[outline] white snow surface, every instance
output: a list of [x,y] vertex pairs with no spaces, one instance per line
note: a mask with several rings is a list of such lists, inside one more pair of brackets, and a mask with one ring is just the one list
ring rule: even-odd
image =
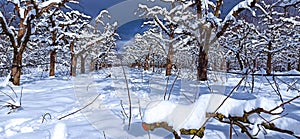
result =
[[[22,83],[20,87],[12,86],[19,97],[22,86],[23,87],[22,108],[7,115],[9,109],[5,107],[0,107],[0,139],[7,139],[43,138],[54,139],[76,139],[80,138],[99,139],[115,139],[119,138],[142,139],[148,138],[167,139],[173,138],[173,134],[163,129],[157,129],[148,132],[143,130],[142,126],[142,122],[151,123],[163,121],[166,122],[176,130],[183,128],[199,128],[207,120],[206,113],[215,111],[226,97],[226,95],[237,83],[241,78],[233,75],[229,75],[226,83],[224,84],[226,92],[218,94],[211,94],[207,88],[206,83],[201,83],[192,81],[183,77],[176,81],[169,101],[163,101],[167,80],[163,73],[144,72],[136,69],[125,68],[129,85],[132,103],[132,119],[129,131],[128,128],[128,122],[129,106],[126,86],[121,67],[115,67],[115,68],[102,70],[96,73],[81,75],[75,78],[67,77],[41,77],[41,73],[35,75],[31,74],[22,76]],[[233,93],[217,111],[225,115],[238,116],[242,115],[244,111],[248,111],[259,107],[269,110],[281,104],[279,98],[264,77],[256,77],[255,84],[254,93],[249,93],[243,85]],[[299,136],[300,132],[298,129],[300,118],[300,100],[298,99],[286,105],[284,115],[269,115],[261,114],[265,119],[275,124],[280,128],[287,129],[292,131]],[[229,138],[229,125],[221,123],[213,119],[209,119],[205,125],[206,127],[204,138],[214,139]],[[294,88],[299,88],[300,84],[297,77],[279,77],[293,86],[293,88],[280,82],[280,90],[285,101],[286,101],[300,94]],[[293,137],[286,134],[266,130],[266,136],[263,131],[258,134],[257,138],[287,138],[293,139]],[[250,125],[251,133],[254,134],[259,130],[256,125],[264,121],[259,115],[252,115],[249,120],[255,125]],[[80,112],[70,116],[62,120],[58,120],[58,118],[75,111],[92,101],[99,94],[99,98],[90,106]],[[237,132],[233,134],[233,138],[249,138],[240,132],[240,128],[233,126]],[[0,90],[14,97],[14,95],[8,86],[1,86]],[[10,101],[8,97],[0,93],[1,106]],[[170,88],[175,77],[171,75],[168,87]],[[183,139],[188,139],[190,136],[183,136]],[[299,73],[294,70],[289,73]],[[274,112],[283,111],[281,108]],[[1,80],[5,80],[5,76]],[[193,102],[194,98],[198,98]]]
[[56,124],[53,130],[53,132],[51,138],[52,139],[66,139],[67,137],[67,129],[65,124],[64,123],[60,123],[60,122]]
[[0,83],[0,89],[2,87],[6,87],[9,83],[10,75],[6,75],[8,76],[1,82]]

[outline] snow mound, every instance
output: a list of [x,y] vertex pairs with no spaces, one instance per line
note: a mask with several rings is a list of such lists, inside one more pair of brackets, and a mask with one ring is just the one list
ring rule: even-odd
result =
[[[170,127],[171,125],[176,132],[183,128],[186,129],[197,129],[203,126],[208,119],[206,116],[207,113],[212,113],[216,111],[223,114],[227,116],[230,114],[232,116],[241,116],[244,112],[244,110],[249,111],[253,109],[258,107],[263,108],[269,110],[279,105],[275,101],[264,98],[260,98],[251,100],[238,100],[229,97],[227,100],[227,96],[219,94],[205,94],[200,96],[198,100],[194,103],[189,105],[178,104],[167,101],[158,101],[148,104],[145,110],[144,115],[144,122],[150,124],[158,122],[167,122]],[[218,109],[222,102],[225,103]],[[281,111],[282,109],[277,110]]]
[[5,79],[4,81],[0,82],[0,89],[2,87],[6,87],[9,83],[10,75],[8,75]]
[[63,123],[57,123],[54,128],[53,131],[51,138],[52,139],[67,139],[67,126]]
[[[285,74],[299,74],[300,75],[300,72],[294,69],[287,72],[285,72]],[[283,74],[284,74],[284,73]]]

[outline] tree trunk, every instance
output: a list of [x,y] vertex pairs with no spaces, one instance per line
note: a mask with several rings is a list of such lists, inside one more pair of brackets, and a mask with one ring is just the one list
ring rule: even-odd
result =
[[[204,46],[200,44],[198,44],[199,50],[198,60],[197,69],[197,80],[200,81],[204,81],[208,80],[207,74],[208,62],[208,51],[210,46],[211,30],[210,28],[203,28],[203,30],[199,29],[199,32],[203,32],[203,36],[206,36],[203,38],[205,38],[204,42]],[[200,35],[199,37],[201,37]]]
[[199,51],[198,61],[197,70],[197,79],[200,81],[206,81],[208,79],[207,76],[207,71],[208,61],[208,57],[205,51],[204,51],[202,46],[200,46],[202,48]]
[[10,80],[13,84],[18,86],[20,85],[20,81],[22,66],[22,53],[18,52],[16,48],[14,50],[13,62],[11,72],[11,76]]
[[51,50],[50,53],[50,67],[49,76],[55,76],[55,69],[56,55],[57,53],[55,49],[53,50]]
[[[205,33],[205,38],[204,46],[200,44],[198,44],[199,49],[199,53],[197,63],[197,80],[200,81],[205,81],[209,78],[207,78],[208,58],[208,56],[207,54],[209,45],[208,47],[209,42],[210,44],[211,30],[209,29],[205,29],[201,27],[199,29],[199,38],[200,38],[204,37],[204,35],[202,36],[201,37],[201,33]],[[202,5],[201,0],[196,0],[197,16],[199,20],[201,20],[203,16],[202,15]],[[203,11],[206,12],[208,11]]]
[[146,59],[145,57],[144,70],[147,71],[150,69],[149,63],[150,59],[150,54],[147,54]]
[[258,67],[257,60],[258,59],[253,59],[253,70],[256,71]]
[[226,67],[227,67],[226,71],[229,72],[231,70],[230,65],[231,64],[229,59],[226,63]]
[[237,52],[236,57],[237,58],[240,68],[240,70],[243,70],[244,67],[243,66],[242,60],[241,60],[239,52],[238,54]]
[[174,45],[170,44],[167,57],[166,62],[167,62],[166,65],[166,76],[170,76],[172,73],[172,68],[173,62],[172,61],[174,53],[173,46]]
[[75,77],[76,76],[77,64],[77,56],[73,55],[75,56],[71,56],[71,72],[70,70],[71,76]]
[[[272,53],[271,52],[267,52],[267,70],[266,71],[267,75],[270,75],[272,71]],[[271,40],[268,44],[268,50],[271,51],[272,49],[272,45]]]
[[288,61],[287,70],[288,71],[292,70],[292,64],[289,62]]
[[[172,61],[174,53],[174,50],[172,42],[171,41],[169,45],[168,52],[166,62],[167,62],[166,65],[166,76],[170,76],[172,73],[172,63],[173,65]],[[173,40],[174,38],[174,33],[172,30],[169,37],[170,37],[170,40]],[[171,23],[170,27],[173,31],[174,28],[173,25]]]
[[[50,78],[51,76],[55,76],[55,70],[56,54],[57,54],[56,49],[52,49],[54,50],[50,50],[50,69],[49,74]],[[55,29],[51,31],[52,37],[52,43],[51,45],[53,46],[57,46],[57,33],[56,29]],[[53,29],[56,25],[55,24],[55,19],[54,21],[52,14],[50,17],[51,25],[51,26]]]
[[152,65],[151,63],[152,68],[152,72],[155,72],[155,65],[156,67],[155,63],[154,54],[152,54],[152,60],[151,61]]
[[296,70],[300,71],[300,59],[299,57],[298,64],[298,69]]
[[170,76],[171,75],[172,65],[172,60],[173,59],[169,58],[169,55],[167,58],[166,71],[166,76]]
[[81,74],[85,74],[85,57],[81,55],[80,56],[80,62],[81,62],[80,66],[81,66],[80,70]]
[[74,41],[72,41],[70,45],[71,56],[71,60],[70,73],[71,76],[75,77],[76,75],[77,60],[77,56],[75,55],[74,48]]
[[89,68],[90,72],[93,71],[97,70],[98,67],[95,67],[99,65],[97,64],[95,59],[91,58],[90,65],[89,63]]
[[80,73],[83,74],[85,73],[85,62],[83,57],[81,54],[80,59]]
[[297,51],[299,51],[298,58],[299,58],[298,61],[298,71],[300,71],[300,49]]

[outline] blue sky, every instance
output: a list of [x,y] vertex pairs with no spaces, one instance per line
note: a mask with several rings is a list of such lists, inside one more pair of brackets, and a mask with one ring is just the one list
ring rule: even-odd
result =
[[[125,1],[127,1],[125,0],[79,0],[80,3],[78,4],[81,6],[80,10],[81,10],[85,13],[93,17],[95,17],[101,10],[106,9],[110,7]],[[225,0],[224,2],[224,6],[221,6],[224,8],[225,12],[229,12],[228,11],[233,5],[237,4],[237,3],[242,0]],[[127,0],[128,1],[148,1],[146,0]],[[129,7],[125,7],[123,8],[127,8]],[[158,3],[159,0],[157,0]]]
[[79,4],[81,8],[78,8],[81,10],[88,15],[89,15],[93,17],[97,16],[97,15],[101,10],[106,9],[112,6],[121,2],[126,1],[124,0],[79,0]]
[[[138,15],[134,15],[134,13],[138,7],[138,3],[150,3],[146,1],[148,0],[79,0],[79,6],[75,8],[94,18],[98,15],[101,10],[107,9],[110,13],[112,17],[111,19],[113,23],[114,22],[117,21],[119,27],[117,31],[121,38],[121,40],[125,41],[130,39],[138,32],[140,33],[144,31],[141,27],[143,20],[135,20],[140,18],[139,17]],[[159,1],[156,3],[160,3]]]
[[[137,3],[145,3],[153,5],[161,4],[159,0],[156,0],[155,4],[151,3],[146,0],[79,0],[79,7],[75,8],[92,17],[93,18],[97,16],[101,10],[106,9],[108,9],[112,17],[112,22],[117,21],[119,26],[118,31],[118,32],[121,37],[123,41],[128,40],[133,37],[133,35],[137,32],[143,32],[144,29],[141,28],[142,20],[137,21],[133,22],[129,22],[129,21],[133,21],[134,19],[138,19],[138,16],[134,15],[134,11],[138,8]],[[242,0],[225,0],[224,4],[221,9],[224,15],[225,14],[226,15],[232,7],[236,4]]]

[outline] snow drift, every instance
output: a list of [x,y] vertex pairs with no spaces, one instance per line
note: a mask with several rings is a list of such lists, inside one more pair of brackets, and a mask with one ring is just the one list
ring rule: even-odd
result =
[[[258,107],[262,108],[266,110],[270,110],[279,104],[273,100],[269,100],[265,98],[259,98],[251,100],[238,100],[229,97],[227,100],[227,96],[219,94],[205,94],[200,96],[198,100],[195,103],[188,105],[179,104],[168,101],[158,101],[148,104],[144,113],[144,122],[148,124],[156,123],[161,122],[167,122],[169,126],[173,127],[174,130],[178,132],[181,129],[198,129],[202,127],[208,119],[209,117],[206,116],[207,113],[211,113],[218,112],[223,114],[226,116],[230,115],[233,116],[239,116],[243,115],[244,111],[249,111],[253,109]],[[262,121],[254,117],[252,122],[257,122]],[[218,108],[223,102],[225,103],[218,109]],[[282,109],[277,109],[278,112],[282,111]]]

